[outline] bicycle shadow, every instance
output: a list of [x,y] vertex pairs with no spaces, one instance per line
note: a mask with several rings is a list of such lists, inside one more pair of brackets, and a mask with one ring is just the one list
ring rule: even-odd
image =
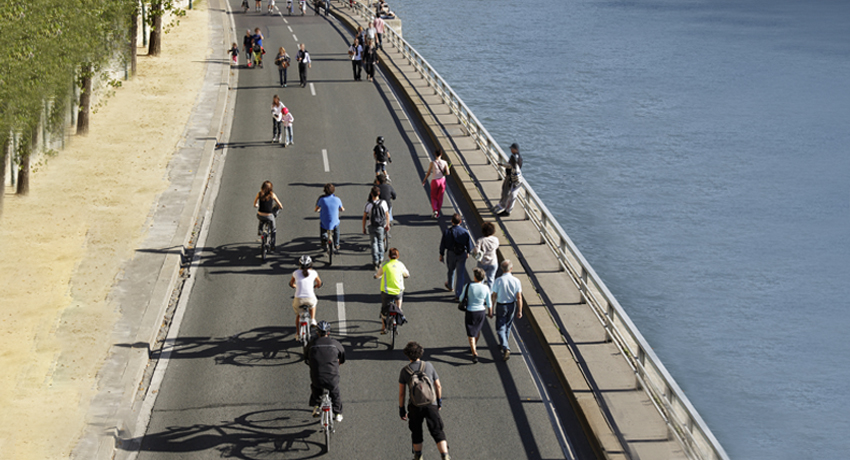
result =
[[199,424],[169,427],[162,431],[120,441],[117,446],[124,451],[161,452],[195,452],[217,450],[220,457],[254,460],[281,458],[310,459],[326,454],[327,450],[321,437],[310,438],[319,433],[316,420],[312,418],[310,410],[281,408],[248,412],[231,420],[213,424]]

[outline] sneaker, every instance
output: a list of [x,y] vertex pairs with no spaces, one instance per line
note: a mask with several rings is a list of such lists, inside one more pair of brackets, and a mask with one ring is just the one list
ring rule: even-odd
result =
[[503,352],[503,361],[507,361],[509,358],[511,353],[509,349],[505,349]]
[[315,319],[311,319],[311,325],[313,326],[317,326],[317,321]]
[[320,406],[316,405],[318,406],[315,406],[312,413],[312,417],[317,418],[320,416]]
[[452,291],[453,290],[451,286],[450,286],[448,282],[447,282],[443,284],[448,291]]
[[415,452],[414,450],[414,455],[413,460],[420,460],[422,459],[422,455],[421,452]]
[[477,354],[475,357],[474,355],[472,359],[472,363],[478,364],[477,363],[479,362]]
[[339,254],[340,246],[338,245],[337,244],[334,248],[334,252],[335,254]]
[[335,417],[335,421],[338,422],[344,421],[343,420],[343,414],[339,413],[337,413]]

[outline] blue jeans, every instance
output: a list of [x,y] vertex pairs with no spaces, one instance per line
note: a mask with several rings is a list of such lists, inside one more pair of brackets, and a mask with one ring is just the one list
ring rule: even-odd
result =
[[[337,226],[331,230],[333,231],[334,246],[338,247],[340,244],[340,235],[339,226]],[[323,247],[327,242],[327,236],[326,232],[328,229],[323,228],[320,223],[320,234]]]
[[293,131],[293,127],[291,124],[288,126],[284,126],[283,131],[284,129],[284,144],[289,144],[294,143]]
[[468,255],[469,254],[465,252],[459,255],[455,254],[452,250],[447,250],[445,260],[447,267],[447,277],[449,286],[451,286],[452,278],[456,273],[455,294],[456,297],[460,297],[461,292],[466,282],[466,276],[465,265]]
[[494,282],[495,276],[497,269],[497,265],[493,264],[494,265],[484,265],[479,262],[478,267],[484,270],[485,274],[485,281],[488,286],[491,290]]
[[509,350],[509,338],[510,332],[516,313],[516,302],[506,304],[498,303],[496,305],[496,327],[497,337],[500,345],[503,350]]
[[385,231],[385,227],[378,227],[370,226],[369,229],[373,264],[379,265],[383,258],[384,249],[383,246],[383,239]]

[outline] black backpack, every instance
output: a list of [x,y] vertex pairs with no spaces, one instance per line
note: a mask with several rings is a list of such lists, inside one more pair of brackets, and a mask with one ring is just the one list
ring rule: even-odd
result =
[[384,163],[388,161],[387,149],[382,145],[375,145],[374,151],[376,162],[380,163]]
[[374,227],[385,227],[387,223],[386,218],[386,214],[383,209],[381,205],[385,201],[379,199],[378,201],[372,202],[372,206],[370,214],[370,224]]

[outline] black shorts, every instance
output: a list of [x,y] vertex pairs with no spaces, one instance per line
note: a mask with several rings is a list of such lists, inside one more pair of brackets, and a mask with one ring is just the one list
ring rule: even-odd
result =
[[381,294],[381,310],[380,312],[381,318],[386,318],[387,314],[389,310],[390,303],[395,300],[401,301],[403,297],[403,292],[401,292],[397,295],[391,295],[386,293],[382,291]]
[[424,439],[422,424],[423,420],[427,423],[429,432],[436,443],[446,440],[443,422],[437,405],[431,405],[419,407],[412,405],[408,405],[408,425],[412,435],[412,444],[421,444]]

